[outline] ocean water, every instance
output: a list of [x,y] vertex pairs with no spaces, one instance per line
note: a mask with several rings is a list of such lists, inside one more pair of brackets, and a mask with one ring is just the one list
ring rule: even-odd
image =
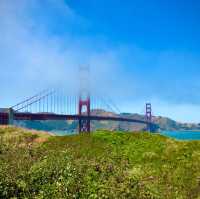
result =
[[162,131],[164,132],[159,133],[168,137],[174,138],[180,140],[200,140],[200,131]]

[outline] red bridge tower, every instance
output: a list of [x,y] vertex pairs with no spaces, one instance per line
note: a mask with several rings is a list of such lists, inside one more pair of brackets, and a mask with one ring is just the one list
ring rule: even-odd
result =
[[80,83],[79,100],[78,112],[79,116],[85,116],[87,117],[83,118],[80,117],[79,122],[79,133],[81,133],[85,132],[90,133],[90,117],[89,119],[90,113],[90,100],[89,83],[89,67],[80,67]]
[[151,132],[151,131],[152,127],[151,129],[152,116],[152,112],[151,103],[146,103],[146,116],[147,126],[147,130]]

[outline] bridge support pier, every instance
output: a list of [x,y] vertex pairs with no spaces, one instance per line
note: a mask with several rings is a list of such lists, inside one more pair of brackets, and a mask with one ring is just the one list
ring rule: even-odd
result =
[[8,119],[9,125],[13,125],[14,117],[14,112],[12,108],[9,108],[8,111]]
[[152,132],[153,132],[151,123],[148,123],[147,126],[147,131],[151,133]]
[[0,125],[11,125],[13,124],[14,116],[14,112],[12,108],[4,108],[0,109]]

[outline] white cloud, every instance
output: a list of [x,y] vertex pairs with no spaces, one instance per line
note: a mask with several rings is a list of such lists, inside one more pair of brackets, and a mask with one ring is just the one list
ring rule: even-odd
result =
[[[36,11],[45,10],[40,3],[40,1],[33,0],[29,3],[23,0],[18,1],[4,0],[0,3],[1,16],[0,25],[2,30],[0,33],[0,54],[2,78],[5,83],[1,84],[0,88],[3,92],[3,99],[2,106],[7,106],[19,99],[16,96],[22,97],[33,93],[46,87],[62,85],[69,90],[73,90],[77,89],[78,83],[78,79],[77,69],[79,65],[90,65],[92,78],[91,81],[97,91],[102,90],[109,93],[111,87],[119,89],[117,85],[121,85],[123,84],[118,82],[118,71],[121,67],[117,60],[118,60],[114,50],[110,49],[106,49],[95,50],[95,41],[91,40],[86,37],[74,37],[67,29],[64,36],[58,37],[56,34],[52,35],[49,29],[49,22],[42,18],[45,22],[43,25],[35,16],[35,14],[41,15]],[[62,1],[48,0],[48,5],[58,12],[59,12],[62,18],[66,18],[67,25],[71,26],[70,20],[76,20],[80,21],[81,17],[77,15]],[[50,11],[47,15],[53,15]],[[10,97],[10,101],[6,99]],[[109,81],[109,88],[107,86]]]

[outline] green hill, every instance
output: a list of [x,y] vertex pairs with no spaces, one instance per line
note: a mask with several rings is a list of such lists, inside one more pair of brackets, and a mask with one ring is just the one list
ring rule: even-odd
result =
[[148,198],[200,198],[200,141],[190,141],[186,142],[173,140],[160,135],[147,133],[143,132],[139,133],[130,133],[103,131],[98,131],[89,135],[53,136],[44,132],[29,131],[13,127],[0,127],[0,198],[105,198],[133,198],[137,199]]

